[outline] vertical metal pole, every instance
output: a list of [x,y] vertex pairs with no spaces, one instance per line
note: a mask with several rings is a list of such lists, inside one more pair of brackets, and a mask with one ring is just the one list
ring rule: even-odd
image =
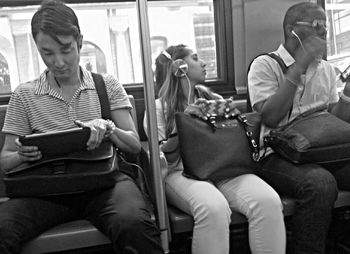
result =
[[150,38],[148,18],[147,0],[136,0],[138,16],[140,35],[141,52],[143,68],[144,92],[146,111],[147,112],[148,138],[150,153],[150,163],[154,173],[153,177],[153,181],[155,184],[155,195],[158,224],[161,231],[162,246],[165,253],[169,253],[169,244],[168,237],[167,218],[165,194],[160,167],[158,140],[158,136],[156,116],[154,86],[151,55]]

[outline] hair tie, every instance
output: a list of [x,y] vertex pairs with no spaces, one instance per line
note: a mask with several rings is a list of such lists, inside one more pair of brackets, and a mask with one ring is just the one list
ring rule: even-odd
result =
[[166,51],[162,51],[162,53],[160,54],[162,54],[168,58],[168,59],[172,60],[171,55]]

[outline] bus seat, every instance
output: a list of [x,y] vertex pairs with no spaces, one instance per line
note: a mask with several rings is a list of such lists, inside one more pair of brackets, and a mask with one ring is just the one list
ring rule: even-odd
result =
[[[29,254],[48,253],[93,247],[100,246],[109,245],[111,241],[88,221],[83,219],[65,223],[54,227],[48,230],[24,245],[21,254]],[[0,128],[2,128],[7,107],[7,105],[0,105]],[[137,124],[135,101],[132,95],[129,95],[129,99],[133,107],[131,114],[135,123]],[[0,203],[9,199],[5,197],[5,190],[3,182],[0,181]],[[4,140],[3,134],[0,134],[0,142],[1,148],[3,144]]]
[[[168,205],[168,211],[171,229],[172,233],[176,234],[181,233],[192,231],[193,227],[193,217],[185,213],[173,206]],[[286,197],[282,197],[283,211],[285,216],[289,216],[293,214],[295,207],[295,200],[291,198]],[[242,214],[236,211],[232,211],[231,218],[231,225],[237,225],[246,223],[247,221],[246,217]],[[350,196],[348,202],[350,205]],[[350,191],[349,194],[350,195]]]
[[24,246],[21,253],[24,254],[30,254],[47,253],[92,247],[110,244],[110,240],[87,220],[77,220],[58,225],[52,228],[41,234],[41,235],[30,241]]
[[234,100],[235,104],[235,105],[240,112],[242,113],[246,112],[246,101],[245,99],[241,99],[239,100]]
[[343,207],[350,206],[350,191],[339,190],[337,199],[335,203],[334,208],[338,208]]
[[138,122],[137,118],[136,105],[135,100],[133,96],[134,95],[128,95],[130,103],[131,103],[133,109],[130,111],[132,112],[130,112],[134,122],[135,128],[137,131],[138,129]]

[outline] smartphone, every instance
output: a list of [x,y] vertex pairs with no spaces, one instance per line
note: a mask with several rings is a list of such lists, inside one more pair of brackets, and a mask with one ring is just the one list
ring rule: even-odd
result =
[[350,74],[350,64],[344,71],[340,73],[340,78],[342,82],[347,82],[349,80]]

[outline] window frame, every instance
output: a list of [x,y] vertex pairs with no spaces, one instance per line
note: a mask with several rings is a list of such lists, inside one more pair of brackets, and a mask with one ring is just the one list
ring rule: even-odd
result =
[[[223,0],[213,0],[215,32],[217,61],[217,72],[219,78],[213,79],[209,79],[206,81],[206,85],[210,86],[213,90],[227,96],[231,96],[237,93],[234,84],[234,65],[233,47],[232,22],[232,14],[231,9],[232,5],[231,1]],[[0,0],[0,7],[15,7],[31,5],[40,5],[43,0]],[[127,92],[133,94],[135,98],[144,98],[143,89],[143,83],[134,83],[124,86]],[[65,3],[69,4],[94,3],[99,3],[102,1],[94,0],[65,0]],[[10,98],[11,93],[8,94],[0,95],[0,104],[7,104]],[[116,0],[105,0],[105,2],[134,2],[136,1]],[[149,0],[149,2],[154,2],[163,1],[165,0]]]

